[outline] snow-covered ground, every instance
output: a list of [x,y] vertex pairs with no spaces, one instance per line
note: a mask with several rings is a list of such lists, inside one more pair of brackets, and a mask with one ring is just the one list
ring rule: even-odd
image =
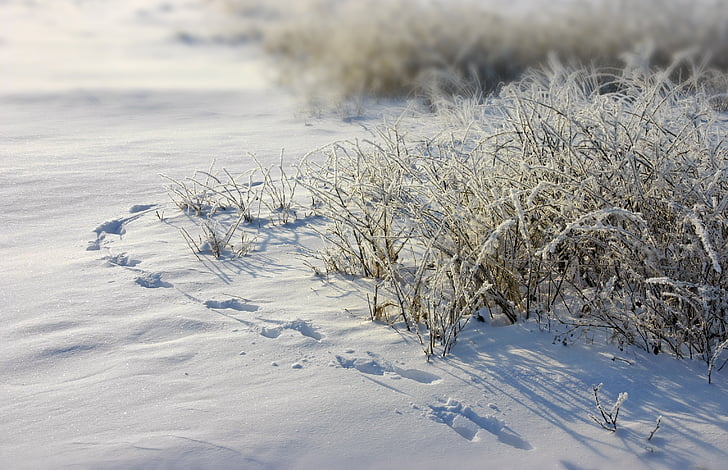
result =
[[[276,87],[255,45],[214,40],[228,20],[202,1],[160,1],[5,0],[0,2],[0,322],[0,469],[153,469],[464,468],[621,468],[722,469],[728,460],[728,373],[723,369],[707,384],[705,364],[603,345],[602,338],[566,338],[528,323],[510,327],[471,322],[449,357],[428,362],[414,336],[368,320],[365,291],[354,280],[315,277],[300,258],[301,247],[316,245],[315,219],[302,218],[286,226],[266,224],[256,230],[254,252],[240,258],[194,257],[178,228],[190,222],[170,203],[162,174],[181,179],[212,164],[239,173],[257,167],[251,152],[265,165],[276,164],[282,148],[287,162],[294,165],[306,152],[336,140],[363,137],[382,120],[378,112],[360,120],[343,120],[335,115],[312,116],[298,108],[295,99]],[[620,392],[627,392],[616,434],[603,430],[588,416],[596,412],[592,386],[603,382],[600,394],[610,407]],[[651,440],[647,439],[661,414],[663,423]]]

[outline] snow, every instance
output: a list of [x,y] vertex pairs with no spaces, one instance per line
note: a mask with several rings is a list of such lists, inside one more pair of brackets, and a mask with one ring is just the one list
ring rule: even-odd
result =
[[[190,0],[104,1],[59,0],[54,2],[4,0],[0,12],[0,214],[0,376],[0,469],[148,469],[471,468],[724,468],[728,453],[728,373],[716,370],[709,386],[705,364],[606,345],[599,333],[575,338],[555,328],[528,323],[507,327],[472,321],[448,358],[427,361],[414,335],[368,320],[365,280],[316,277],[300,258],[302,247],[316,247],[318,220],[304,217],[289,225],[266,224],[255,230],[254,250],[248,256],[220,259],[193,255],[178,230],[191,222],[170,203],[161,173],[181,179],[214,164],[238,174],[256,167],[251,152],[265,165],[276,164],[282,148],[287,163],[294,164],[309,151],[336,140],[363,137],[382,120],[380,112],[400,113],[393,105],[354,122],[335,115],[311,116],[298,107],[295,99],[273,85],[270,72],[255,45],[188,39],[209,37],[229,20],[205,3]],[[597,413],[591,387],[600,383],[604,408],[609,409],[620,393],[627,393],[615,434],[600,428],[588,415]],[[663,421],[653,440],[646,440],[660,415]]]

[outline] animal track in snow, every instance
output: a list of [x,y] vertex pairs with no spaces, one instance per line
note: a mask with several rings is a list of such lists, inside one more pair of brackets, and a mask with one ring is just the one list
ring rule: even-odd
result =
[[338,355],[335,356],[338,363],[342,368],[349,369],[355,369],[363,373],[373,375],[384,375],[388,368],[384,366],[379,362],[377,360],[364,358],[353,358],[349,359]]
[[431,384],[439,381],[440,377],[434,374],[424,371],[416,369],[403,369],[393,365],[393,371],[403,377],[420,383],[427,384]]
[[106,233],[107,234],[124,235],[126,231],[123,224],[133,219],[131,218],[121,219],[116,219],[104,222],[95,228],[94,232],[98,234]]
[[158,206],[156,205],[158,204],[139,204],[137,205],[133,205],[129,210],[129,212],[133,214],[148,211]]
[[323,337],[311,324],[309,321],[299,319],[287,322],[278,322],[267,320],[266,321],[279,324],[273,327],[261,327],[259,331],[260,335],[269,338],[276,338],[280,336],[284,330],[288,329],[297,331],[302,335],[313,339],[319,342]]
[[110,255],[103,258],[110,264],[123,267],[133,267],[141,263],[141,261],[130,258],[127,253],[122,253],[115,255]]
[[[97,251],[101,249],[102,245],[108,244],[107,235],[116,235],[120,237],[126,234],[126,225],[130,222],[135,220],[156,207],[156,204],[146,204],[142,205],[134,205],[129,210],[130,216],[109,220],[99,225],[92,231],[96,233],[96,239],[88,242],[87,251]],[[140,286],[146,288],[172,288],[173,284],[167,282],[162,279],[163,274],[156,272],[148,272],[134,267],[142,262],[132,258],[126,253],[120,253],[118,254],[110,254],[102,258],[108,263],[113,265],[123,267],[138,274],[133,281]]]
[[480,441],[480,431],[483,430],[494,435],[503,443],[522,450],[529,450],[533,447],[515,432],[508,428],[503,421],[492,415],[484,417],[479,415],[469,407],[450,397],[446,403],[440,406],[429,406],[430,410],[427,416],[434,421],[445,424],[464,438],[472,442]]
[[140,217],[146,212],[158,206],[155,204],[150,204],[146,205],[135,205],[130,208],[129,212],[134,215],[129,217],[113,219],[102,223],[92,231],[96,233],[96,239],[88,242],[87,251],[96,251],[100,250],[103,243],[108,235],[114,235],[123,236],[126,232],[125,225],[134,220]]
[[[392,364],[377,357],[374,353],[368,352],[369,357],[363,358],[359,357],[347,358],[337,355],[335,356],[339,366],[346,369],[354,369],[366,374],[383,376],[387,372],[394,378],[406,378],[424,384],[431,384],[440,380],[439,376],[422,370],[414,369],[405,369]],[[346,351],[350,354],[355,351]]]
[[256,311],[260,308],[257,306],[248,304],[244,301],[239,299],[232,298],[225,300],[208,300],[203,303],[204,306],[210,309],[230,309],[238,311],[252,312]]
[[267,327],[262,327],[259,332],[261,336],[262,336],[273,339],[273,338],[277,338],[281,333],[283,328],[281,327],[273,327],[269,328]]
[[135,283],[143,287],[148,288],[170,288],[174,286],[170,283],[166,282],[162,280],[162,273],[143,272],[143,270],[137,278],[136,276]]
[[117,255],[111,255],[103,258],[110,264],[125,268],[138,274],[134,280],[135,283],[146,288],[169,288],[173,287],[173,284],[162,280],[162,273],[154,272],[149,272],[133,267],[141,263],[141,261],[132,259],[125,252]]
[[135,217],[128,218],[116,219],[104,222],[98,226],[93,230],[96,234],[96,239],[88,242],[87,251],[99,251],[108,234],[121,236],[126,233],[124,226],[127,222],[134,219]]

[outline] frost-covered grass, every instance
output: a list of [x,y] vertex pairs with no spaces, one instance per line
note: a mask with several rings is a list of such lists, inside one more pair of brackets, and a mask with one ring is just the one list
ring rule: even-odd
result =
[[442,1],[437,0],[423,1],[410,0],[274,2],[252,8],[249,0],[229,0],[224,2],[240,13],[242,18],[277,18],[262,34],[265,48],[278,59],[283,81],[313,96],[338,99],[362,95],[392,96],[455,87],[463,80],[474,81],[491,90],[518,77],[528,68],[541,66],[552,55],[566,62],[612,66],[631,62],[634,52],[639,57],[649,57],[652,65],[665,67],[672,63],[676,55],[691,53],[704,57],[714,67],[725,69],[728,65],[728,9],[723,1],[703,0],[675,0],[530,2],[520,7],[505,8],[502,3],[472,0]]
[[[300,167],[299,179],[288,178],[281,162],[277,178],[259,164],[242,185],[225,170],[225,179],[206,172],[169,188],[179,208],[203,217],[201,242],[184,232],[188,244],[198,253],[208,248],[218,258],[226,250],[243,253],[230,240],[248,248],[252,234],[235,235],[239,226],[252,223],[251,206],[269,222],[285,225],[302,213],[322,215],[331,225],[320,233],[329,244],[306,261],[319,273],[343,273],[374,279],[369,305],[371,319],[399,322],[417,335],[427,355],[450,352],[460,332],[471,318],[498,317],[509,323],[533,317],[547,328],[554,320],[578,330],[597,329],[620,345],[634,344],[656,354],[663,352],[713,363],[728,335],[728,283],[724,270],[728,261],[728,153],[724,115],[717,112],[708,86],[721,76],[694,70],[689,78],[673,81],[680,64],[652,71],[638,67],[614,70],[564,66],[553,61],[550,67],[530,72],[492,97],[442,97],[434,102],[440,116],[418,121],[423,131],[384,126],[373,140],[336,143],[311,153]],[[212,218],[217,210],[236,209],[223,229]],[[299,183],[313,202],[293,194]],[[428,123],[434,119],[442,123],[438,132]]]
[[[168,182],[167,191],[174,205],[196,223],[198,234],[192,234],[184,227],[179,229],[187,244],[196,256],[209,253],[218,259],[229,254],[240,256],[248,255],[254,248],[254,236],[252,231],[246,232],[243,228],[257,222],[258,226],[262,224],[285,225],[296,220],[297,216],[293,202],[298,180],[288,177],[284,165],[284,156],[282,151],[279,164],[268,167],[264,166],[255,155],[249,155],[257,167],[234,177],[226,168],[218,172],[214,167],[214,163],[208,171],[198,171],[182,180],[163,175]],[[158,212],[158,216],[162,221],[165,217]],[[265,209],[265,217],[260,215]]]
[[618,344],[634,344],[656,354],[660,352],[710,361],[717,346],[728,336],[728,282],[724,272],[728,259],[728,150],[724,127],[701,86],[700,77],[672,83],[673,68],[649,72],[631,68],[617,75],[604,71],[555,65],[504,87],[498,96],[479,105],[460,100],[442,110],[448,122],[443,133],[426,137],[404,136],[394,128],[383,129],[377,141],[340,143],[325,150],[326,161],[306,168],[304,182],[319,203],[319,213],[332,220],[329,250],[320,255],[327,269],[380,279],[370,300],[373,317],[390,310],[420,335],[427,354],[434,354],[438,342],[446,354],[469,318],[496,312],[511,322],[534,316],[544,324],[555,319],[578,328],[604,328]]
[[[725,467],[728,402],[726,352],[715,351],[710,385],[703,364],[603,343],[597,329],[572,338],[566,326],[551,322],[552,331],[539,331],[534,320],[499,329],[499,321],[469,322],[447,358],[425,361],[413,333],[405,332],[384,280],[335,275],[313,276],[301,256],[322,246],[317,230],[324,233],[325,219],[311,215],[310,194],[288,169],[310,150],[337,141],[371,138],[366,129],[381,123],[379,117],[345,121],[327,116],[300,120],[292,97],[264,79],[267,71],[254,45],[204,39],[209,0],[107,0],[103,2],[4,0],[0,23],[13,26],[0,31],[0,137],[0,197],[5,203],[0,216],[0,374],[0,417],[0,469],[259,469],[484,468],[622,468],[719,469]],[[438,102],[446,127],[462,142],[468,141],[462,121],[478,132],[500,111],[478,99],[460,98],[453,104]],[[413,151],[419,148],[416,135],[438,136],[420,127],[438,124],[431,112],[398,122],[398,133]],[[589,416],[602,416],[592,388],[599,383],[598,402],[607,415],[622,396],[616,432],[606,431]],[[220,242],[248,210],[219,257],[203,241],[210,234]],[[367,292],[375,315],[398,322],[392,326],[367,320]],[[252,241],[250,256],[235,256],[244,232]],[[292,221],[284,225],[280,208],[293,199]],[[194,257],[180,232],[184,228],[199,246]],[[390,103],[380,108],[395,116],[401,111]],[[405,247],[398,254],[402,263],[413,258]],[[164,189],[158,174],[171,176]],[[385,138],[371,139],[384,149]],[[275,0],[260,0],[263,9]]]

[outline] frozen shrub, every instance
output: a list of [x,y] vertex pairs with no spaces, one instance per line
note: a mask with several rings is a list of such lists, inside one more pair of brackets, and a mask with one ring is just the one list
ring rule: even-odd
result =
[[612,432],[616,432],[619,413],[623,404],[628,399],[628,394],[625,392],[620,393],[609,411],[603,406],[599,397],[599,392],[604,384],[601,383],[592,387],[594,395],[596,408],[600,413],[601,419],[592,414],[589,415],[591,419],[601,426],[602,428]]
[[364,94],[389,96],[442,88],[457,91],[456,83],[463,79],[477,81],[490,90],[521,75],[527,69],[543,65],[552,54],[567,62],[608,66],[634,62],[636,56],[624,56],[638,50],[649,56],[653,65],[668,66],[677,55],[689,51],[705,56],[712,66],[725,70],[728,66],[728,9],[723,1],[705,0],[617,0],[550,2],[545,1],[508,9],[503,2],[493,3],[469,0],[304,0],[289,1],[217,0],[238,9],[242,21],[259,18],[264,46],[278,61],[283,81],[310,94],[339,99]]
[[[296,220],[297,216],[293,201],[297,185],[296,178],[289,178],[283,165],[284,157],[281,152],[280,164],[265,168],[254,154],[249,155],[257,167],[234,177],[226,168],[220,172],[214,172],[214,161],[208,171],[195,171],[191,177],[180,179],[162,175],[169,183],[166,188],[173,203],[197,225],[199,234],[191,233],[184,227],[179,228],[182,236],[193,253],[201,260],[199,254],[210,254],[219,259],[229,253],[239,256],[248,255],[253,249],[255,239],[242,228],[257,220],[259,226],[265,223],[276,225],[286,225]],[[159,220],[165,220],[158,212]],[[268,214],[262,214],[264,207]],[[267,215],[266,221],[261,215]]]
[[303,183],[316,196],[320,213],[334,221],[326,258],[329,268],[378,278],[409,327],[419,330],[429,356],[439,342],[446,354],[463,325],[483,306],[513,322],[522,317],[549,315],[579,327],[607,328],[617,342],[637,345],[651,351],[710,359],[716,346],[728,336],[728,281],[723,270],[728,260],[728,151],[725,122],[719,122],[700,73],[680,82],[671,82],[679,65],[652,72],[638,67],[614,71],[564,67],[554,62],[550,68],[531,72],[480,105],[466,99],[441,104],[446,130],[431,138],[405,138],[395,129],[384,130],[377,142],[341,143],[329,148],[324,163],[306,168]]
[[728,148],[725,141],[725,122],[720,126],[698,79],[675,84],[669,80],[671,70],[648,73],[627,71],[610,82],[611,92],[602,93],[589,76],[556,67],[550,74],[533,75],[503,91],[515,104],[508,114],[525,167],[522,176],[541,182],[548,181],[559,190],[561,204],[550,221],[555,233],[548,234],[549,241],[537,253],[545,260],[561,260],[569,287],[579,300],[574,322],[611,328],[618,339],[637,344],[656,353],[664,349],[679,356],[696,354],[707,361],[716,343],[726,336],[726,279],[722,271],[728,255],[726,248],[728,191]]

